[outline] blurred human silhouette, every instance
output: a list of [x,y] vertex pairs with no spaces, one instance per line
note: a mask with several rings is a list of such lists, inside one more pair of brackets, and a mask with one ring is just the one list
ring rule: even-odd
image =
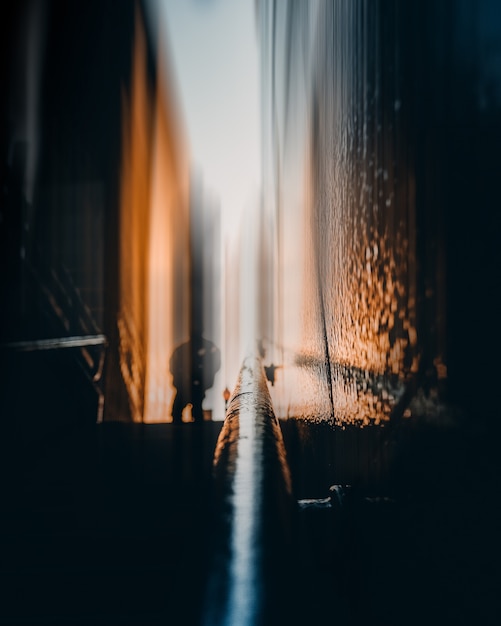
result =
[[273,363],[268,366],[264,366],[265,373],[268,381],[272,383],[271,384],[273,387],[276,379],[275,374],[276,370],[281,368],[283,366],[279,365],[274,365]]
[[203,422],[203,416],[202,403],[204,399],[206,390],[213,386],[215,376],[221,365],[220,351],[212,342],[202,337],[201,332],[194,332],[190,340],[178,346],[174,351],[170,360],[170,371],[173,377],[173,384],[176,390],[172,408],[173,423],[182,423],[182,411],[188,404],[192,404],[192,416],[195,422]]

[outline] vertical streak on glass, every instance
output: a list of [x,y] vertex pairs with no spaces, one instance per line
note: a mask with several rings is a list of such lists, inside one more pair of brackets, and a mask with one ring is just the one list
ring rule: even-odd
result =
[[173,393],[168,365],[170,357],[176,346],[188,338],[190,319],[190,238],[189,215],[189,180],[187,162],[182,141],[178,133],[178,123],[167,81],[167,69],[162,61],[165,55],[158,53],[156,97],[154,107],[154,130],[153,134],[150,207],[150,239],[148,283],[148,345],[145,410],[144,422],[155,422],[168,421]]
[[407,119],[410,102],[402,102],[406,78],[396,64],[402,45],[398,3],[325,1],[286,4],[270,0],[260,3],[260,23],[264,71],[263,90],[268,89],[268,102],[263,98],[264,127],[271,139],[262,143],[270,150],[263,158],[273,194],[267,195],[276,215],[279,262],[277,279],[280,335],[275,338],[283,349],[284,367],[280,370],[274,398],[281,416],[287,415],[363,425],[386,422],[418,366],[415,302],[415,235],[413,171],[409,156]]
[[134,421],[168,421],[172,394],[168,364],[170,355],[177,344],[189,337],[189,232],[187,159],[178,132],[178,123],[163,56],[158,54],[156,86],[147,69],[147,45],[142,22],[137,14],[134,46],[130,98],[123,97],[123,151],[120,220],[120,306],[118,318],[120,363],[121,373],[127,389],[131,414]]
[[142,24],[136,18],[136,25],[133,57],[130,101],[123,101],[123,149],[120,216],[120,303],[118,319],[120,364],[121,371],[128,393],[132,418],[136,421],[141,421],[143,417],[146,379],[146,347],[148,328],[147,286],[148,274],[149,205],[150,191],[149,179],[151,163],[150,144],[151,139],[149,86],[146,71],[146,44]]

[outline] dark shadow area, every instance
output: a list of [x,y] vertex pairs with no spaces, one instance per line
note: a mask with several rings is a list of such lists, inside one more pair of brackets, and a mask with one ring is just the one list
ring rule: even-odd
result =
[[150,425],[109,423],[47,437],[43,447],[27,463],[28,450],[8,472],[10,490],[2,490],[0,548],[2,556],[1,576],[2,600],[0,624],[39,626],[57,624],[99,625],[122,624],[199,624],[211,531],[211,469],[213,453],[221,422],[206,422],[200,425]]
[[[472,428],[441,428],[429,423],[408,421],[397,429],[374,428],[335,430],[328,426],[289,420],[281,423],[297,499],[314,498],[316,502],[299,511],[298,549],[302,549],[305,566],[302,575],[305,587],[310,590],[312,607],[317,611],[321,624],[330,615],[342,624],[418,624],[428,621],[445,624],[496,623],[499,574],[499,516],[496,498],[499,465],[495,441],[488,442],[482,432]],[[334,492],[328,490],[333,485],[340,485]],[[324,499],[330,499],[328,509]]]

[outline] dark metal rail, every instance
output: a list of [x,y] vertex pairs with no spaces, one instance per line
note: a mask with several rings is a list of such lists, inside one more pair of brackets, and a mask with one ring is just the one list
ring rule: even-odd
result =
[[274,414],[263,368],[259,359],[250,356],[243,363],[236,388],[229,402],[225,421],[215,450],[214,467],[216,513],[214,562],[211,572],[204,615],[204,624],[240,626],[282,623],[284,598],[288,591],[294,507],[289,469],[286,460],[284,444],[279,424]]
[[65,348],[78,348],[90,346],[106,346],[107,342],[106,337],[100,333],[96,335],[61,337],[34,340],[10,342],[2,345],[3,348],[14,350],[21,352],[29,352],[43,350],[49,350]]

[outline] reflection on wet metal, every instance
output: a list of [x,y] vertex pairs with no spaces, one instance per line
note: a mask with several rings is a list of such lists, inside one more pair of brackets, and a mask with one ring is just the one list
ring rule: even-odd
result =
[[[416,316],[416,216],[413,161],[408,146],[409,105],[397,62],[401,46],[397,13],[383,23],[378,3],[321,1],[307,4],[283,3],[272,0],[260,2],[258,14],[262,57],[262,99],[265,201],[275,229],[277,245],[277,296],[274,326],[262,329],[262,336],[269,338],[270,357],[285,364],[272,393],[278,417],[303,417],[337,424],[378,425],[387,421],[421,366]],[[442,364],[440,353],[435,362]]]
[[230,400],[224,425],[217,443],[214,460],[214,470],[217,504],[217,521],[214,566],[207,594],[206,624],[238,625],[269,623],[280,611],[278,592],[281,580],[285,578],[286,556],[290,541],[290,528],[292,508],[291,483],[281,431],[273,411],[266,381],[261,363],[257,358],[249,357],[244,361],[236,388]]

